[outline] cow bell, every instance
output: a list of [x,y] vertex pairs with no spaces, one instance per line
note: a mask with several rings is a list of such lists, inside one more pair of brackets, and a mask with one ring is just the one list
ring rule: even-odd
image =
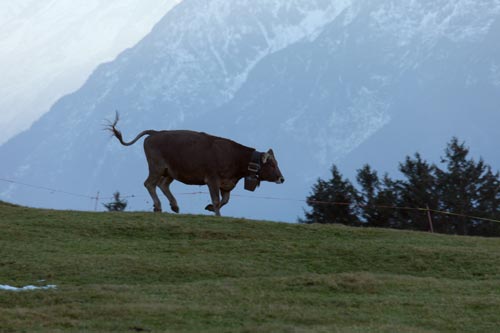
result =
[[254,175],[250,175],[250,176],[245,177],[244,186],[245,190],[251,191],[253,192],[259,184],[260,182],[258,178]]

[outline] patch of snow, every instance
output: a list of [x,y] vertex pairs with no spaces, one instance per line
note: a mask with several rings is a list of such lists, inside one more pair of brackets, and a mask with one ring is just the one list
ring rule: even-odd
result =
[[[366,87],[361,87],[352,99],[352,104],[346,112],[333,111],[328,121],[329,129],[327,133],[321,134],[316,137],[316,143],[326,151],[333,152],[333,156],[344,156],[389,122],[391,118],[388,112],[390,106],[390,102],[383,99],[377,92]],[[317,158],[322,159],[321,153]]]
[[[172,100],[181,93],[196,98],[195,93],[204,87],[217,87],[211,96],[213,105],[217,107],[229,101],[246,81],[249,74],[263,58],[302,40],[314,40],[328,23],[336,19],[343,10],[350,6],[353,0],[340,0],[333,3],[321,0],[283,0],[270,2],[266,0],[242,0],[229,2],[225,0],[211,1],[198,0],[184,3],[178,7],[175,20],[167,20],[156,28],[167,38],[154,43],[156,61],[169,65],[159,70],[159,74],[149,82],[147,91],[158,91],[165,100]],[[240,44],[241,40],[250,40],[244,47]],[[165,55],[176,54],[165,62]],[[238,13],[246,13],[245,18],[239,18]],[[189,107],[184,100],[183,108]]]
[[55,285],[39,286],[29,285],[22,287],[15,287],[7,285],[0,285],[0,290],[9,291],[19,292],[20,291],[25,291],[42,290],[55,289],[58,287]]
[[[400,46],[409,45],[416,40],[420,40],[425,44],[431,46],[435,44],[439,38],[446,38],[454,42],[474,40],[488,32],[494,21],[494,16],[500,13],[500,1],[480,0],[460,0],[456,1],[435,1],[431,2],[419,1],[392,2],[386,3],[371,13],[372,28],[382,31],[389,32],[397,37]],[[486,17],[483,13],[489,13]]]

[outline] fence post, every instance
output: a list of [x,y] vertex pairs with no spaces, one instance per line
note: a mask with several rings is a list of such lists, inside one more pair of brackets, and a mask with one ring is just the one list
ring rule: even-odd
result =
[[100,192],[98,191],[95,198],[95,204],[94,211],[97,211],[97,209],[99,198],[99,194]]
[[433,224],[432,218],[429,206],[427,205],[426,204],[427,212],[427,216],[429,221],[430,231],[432,233],[434,233]]

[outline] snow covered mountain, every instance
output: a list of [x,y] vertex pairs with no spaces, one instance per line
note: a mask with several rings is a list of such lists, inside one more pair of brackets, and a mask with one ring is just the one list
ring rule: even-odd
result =
[[151,0],[146,4],[142,1],[134,0],[114,1],[92,0],[60,1],[17,0],[0,2],[0,97],[0,144],[15,134],[26,129],[47,110],[56,100],[80,87],[99,63],[111,60],[124,49],[137,43],[170,8],[181,0]]
[[[349,162],[370,162],[382,167],[393,159],[400,160],[420,147],[430,150],[443,147],[448,134],[472,136],[474,120],[500,116],[493,110],[500,105],[500,55],[497,41],[500,34],[500,1],[441,0],[435,1],[356,0],[330,1],[293,0],[265,1],[184,0],[161,20],[149,35],[134,47],[122,53],[115,61],[99,66],[82,88],[58,101],[45,116],[29,130],[0,147],[0,177],[92,196],[98,191],[108,196],[115,190],[137,196],[129,199],[131,209],[149,209],[152,205],[142,184],[147,174],[146,164],[140,144],[125,149],[101,130],[104,118],[111,119],[117,109],[122,117],[119,127],[128,139],[142,130],[189,128],[228,137],[259,150],[274,148],[287,182],[283,185],[265,184],[254,194],[303,200],[316,177],[326,175],[331,162],[342,163],[352,169],[362,167]],[[276,201],[234,196],[222,214],[259,218],[293,220],[302,213],[303,203],[296,201]],[[36,206],[87,209],[94,208],[90,199],[54,194],[20,185],[0,183],[0,199]],[[200,213],[208,200],[206,196],[177,196],[182,211]],[[491,122],[479,121],[477,135],[488,133],[492,139],[500,139]],[[172,193],[199,191],[182,185],[176,185]],[[445,123],[450,131],[440,130]],[[235,194],[250,194],[239,189]]]

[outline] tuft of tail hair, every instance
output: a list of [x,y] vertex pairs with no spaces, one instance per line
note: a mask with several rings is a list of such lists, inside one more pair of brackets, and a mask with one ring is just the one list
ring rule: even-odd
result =
[[119,116],[118,112],[116,112],[115,119],[113,122],[109,121],[107,126],[105,126],[105,130],[109,131],[113,134],[111,135],[116,137],[122,145],[127,146],[128,146],[132,145],[142,137],[146,135],[152,135],[157,133],[157,131],[151,130],[147,130],[143,131],[136,136],[132,141],[128,142],[124,142],[122,137],[122,133],[118,130],[117,131],[116,126],[119,120]]
[[118,129],[117,131],[116,126],[119,120],[119,115],[118,111],[115,111],[115,118],[113,122],[109,121],[107,126],[105,126],[105,130],[109,131],[113,134],[111,135],[114,136],[121,142],[123,142],[122,134]]

